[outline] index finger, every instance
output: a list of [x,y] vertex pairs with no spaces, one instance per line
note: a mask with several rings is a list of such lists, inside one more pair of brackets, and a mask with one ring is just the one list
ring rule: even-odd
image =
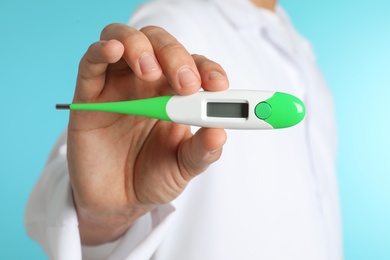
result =
[[74,101],[79,102],[87,102],[92,100],[100,94],[104,86],[106,69],[109,64],[117,62],[122,56],[123,52],[123,45],[117,41],[113,40],[111,41],[101,41],[93,43],[88,49],[80,61],[75,94]]

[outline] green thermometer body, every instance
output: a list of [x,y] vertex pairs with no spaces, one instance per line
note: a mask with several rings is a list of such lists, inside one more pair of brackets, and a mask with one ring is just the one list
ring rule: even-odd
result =
[[290,127],[299,123],[305,117],[305,107],[302,101],[296,97],[286,93],[269,91],[251,90],[225,90],[227,91],[213,92],[200,91],[192,95],[184,96],[175,95],[158,97],[138,100],[103,103],[95,103],[60,105],[56,105],[57,109],[84,110],[110,112],[143,116],[183,124],[205,127],[232,129],[273,129]]

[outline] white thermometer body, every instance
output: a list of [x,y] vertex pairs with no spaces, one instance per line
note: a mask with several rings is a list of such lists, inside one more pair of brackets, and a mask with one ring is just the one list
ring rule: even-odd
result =
[[256,116],[255,112],[255,108],[259,103],[263,102],[272,96],[275,92],[257,91],[238,91],[230,90],[219,92],[200,92],[194,95],[186,96],[173,96],[169,101],[166,108],[168,116],[175,122],[197,126],[232,129],[272,129],[273,127],[268,123]]

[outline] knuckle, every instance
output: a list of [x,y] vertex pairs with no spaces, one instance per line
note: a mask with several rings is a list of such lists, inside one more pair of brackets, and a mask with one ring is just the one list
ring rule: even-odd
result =
[[136,40],[140,40],[138,39],[144,35],[138,30],[127,25],[119,23],[112,23],[110,24],[109,24],[102,30],[100,38],[102,40],[110,40],[115,39],[120,41],[123,43],[125,43],[130,40],[132,44]]
[[217,68],[221,68],[220,64],[216,63],[218,62],[213,61],[202,55],[196,54],[194,54],[192,55],[194,60],[198,65],[199,66],[210,68],[212,67]]
[[193,59],[196,60],[203,61],[201,60],[206,60],[207,59],[204,55],[198,54],[192,54]]
[[158,26],[150,25],[148,26],[146,26],[140,29],[140,31],[146,34],[155,34],[163,32],[167,32],[162,28]]
[[162,55],[167,56],[169,57],[177,54],[178,53],[183,53],[184,49],[182,45],[180,43],[171,41],[166,41],[168,42],[165,42],[160,45],[158,50]]
[[121,39],[125,45],[125,46],[129,47],[133,47],[132,48],[131,50],[134,52],[143,49],[138,47],[142,46],[145,47],[146,45],[146,40],[144,35],[138,31],[132,31],[134,32],[130,32],[122,37],[124,38],[122,39]]
[[113,23],[106,25],[102,30],[100,36],[101,39],[106,38],[106,34],[107,35],[111,34],[109,33],[116,29],[119,24],[117,23]]
[[143,27],[140,31],[146,35],[154,45],[155,49],[161,54],[172,54],[178,52],[176,51],[181,51],[185,50],[183,46],[170,34],[164,29],[160,27],[156,26],[145,26],[147,27]]

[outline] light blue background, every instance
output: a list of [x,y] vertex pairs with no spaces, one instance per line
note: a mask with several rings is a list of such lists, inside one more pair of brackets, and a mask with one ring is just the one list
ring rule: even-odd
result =
[[[0,173],[2,178],[0,184],[0,259],[46,259],[40,248],[26,236],[23,225],[23,213],[27,198],[42,169],[53,142],[67,124],[67,113],[54,111],[54,103],[69,102],[72,97],[78,62],[88,45],[98,39],[100,30],[107,24],[113,22],[126,22],[132,10],[141,0],[91,1],[67,0],[54,1],[0,0],[0,119]],[[342,207],[345,256],[347,260],[372,259],[390,259],[390,133],[389,115],[390,79],[390,2],[386,0],[332,0],[326,1],[284,0],[282,2],[298,29],[311,40],[316,50],[319,63],[324,72],[335,98],[338,118],[339,140],[338,173]]]

